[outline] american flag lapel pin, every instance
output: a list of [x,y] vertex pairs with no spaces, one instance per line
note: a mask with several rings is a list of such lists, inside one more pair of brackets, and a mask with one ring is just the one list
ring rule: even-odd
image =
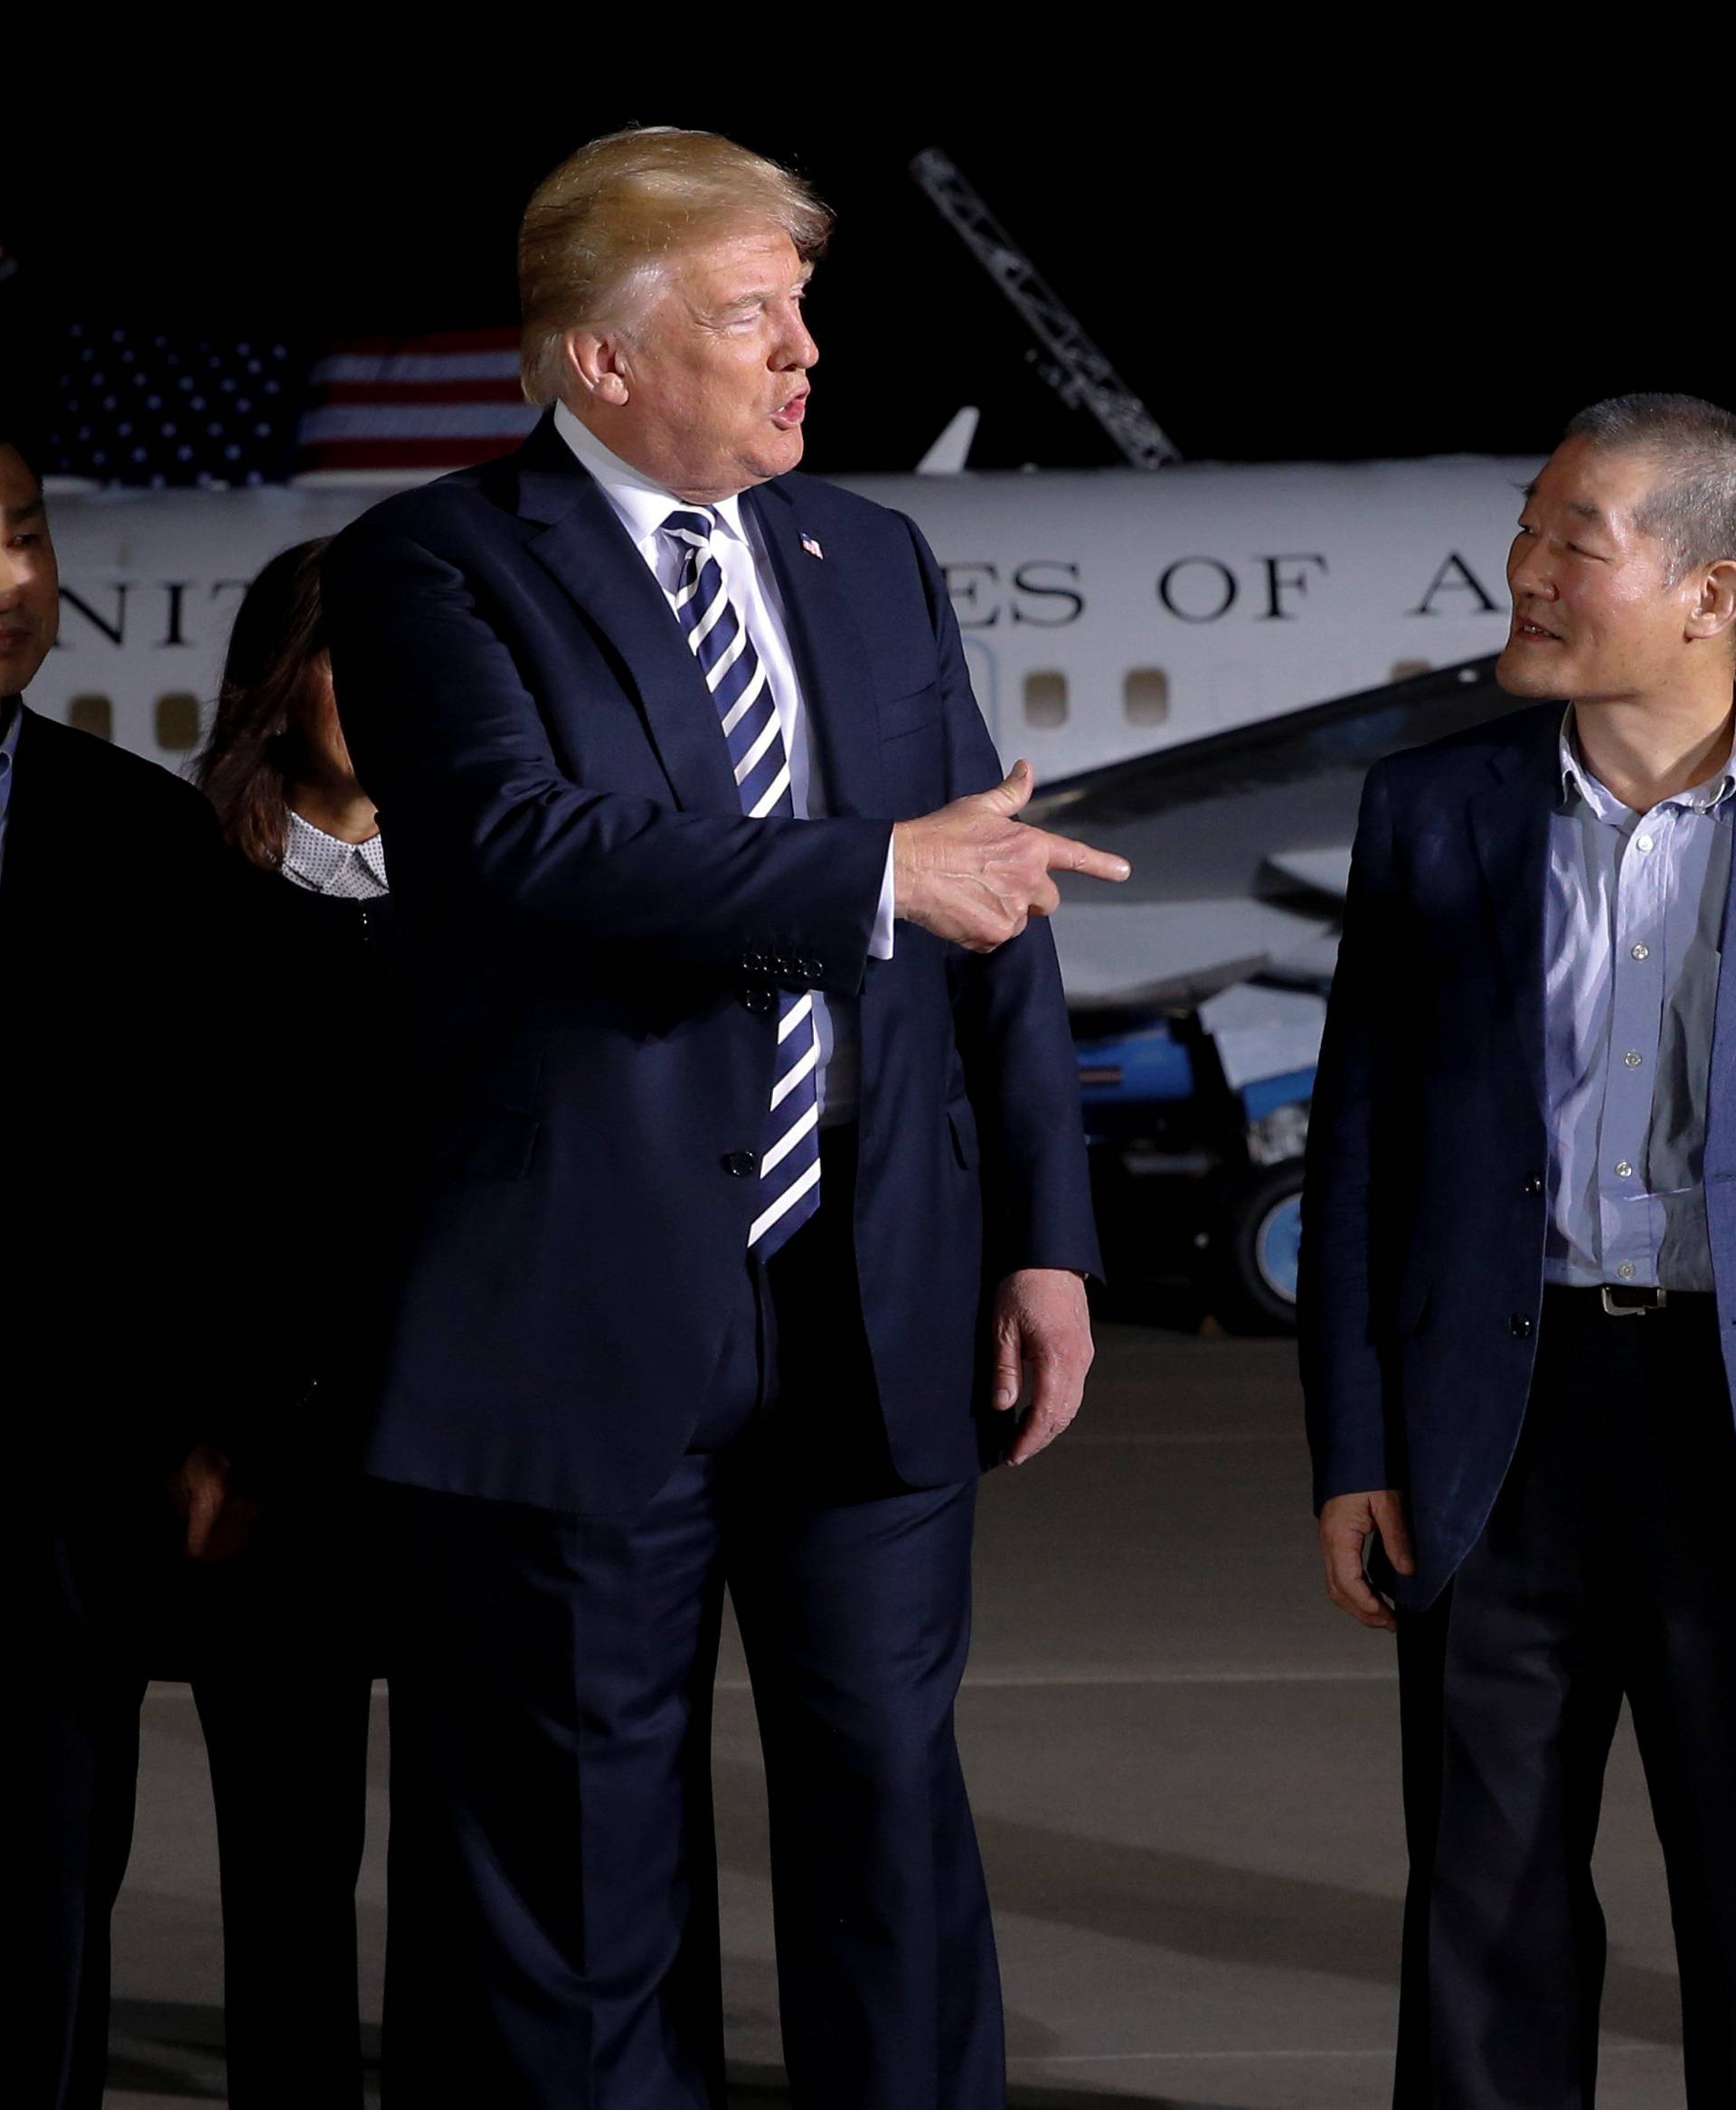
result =
[[809,534],[803,533],[800,538],[802,547],[808,554],[816,559],[824,560],[824,551],[818,541]]

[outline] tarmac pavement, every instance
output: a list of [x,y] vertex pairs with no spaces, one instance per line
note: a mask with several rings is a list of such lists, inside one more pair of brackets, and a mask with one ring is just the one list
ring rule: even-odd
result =
[[[1000,1929],[1014,2100],[1019,2110],[1071,2110],[1103,2102],[1165,2110],[1383,2110],[1390,2097],[1403,1865],[1392,1645],[1329,1610],[1318,1580],[1292,1345],[1107,1325],[1084,1418],[1041,1462],[990,1478],[981,1507],[975,1652],[959,1726]],[[137,1845],[116,1923],[113,2110],[161,2110],[222,2100],[220,1935],[212,1832],[197,1722],[184,1688],[159,1686],[146,1700]],[[1683,2101],[1675,1979],[1661,1865],[1630,1734],[1624,1727],[1611,1767],[1599,1871],[1612,1940],[1599,2110],[1672,2110]],[[715,1741],[732,2103],[766,2110],[788,2100],[780,2088],[762,1783],[742,1661],[731,1644],[722,1667]],[[361,1889],[364,2016],[377,2025],[384,1932],[385,1704],[377,1695],[369,1845]]]

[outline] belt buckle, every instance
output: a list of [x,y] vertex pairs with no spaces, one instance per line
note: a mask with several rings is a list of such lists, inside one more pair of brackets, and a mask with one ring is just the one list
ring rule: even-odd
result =
[[[1668,1292],[1665,1288],[1646,1286],[1627,1289],[1603,1284],[1600,1287],[1601,1306],[1607,1314],[1613,1316],[1641,1316],[1664,1309],[1667,1303]],[[1617,1302],[1621,1297],[1632,1298],[1632,1302]]]

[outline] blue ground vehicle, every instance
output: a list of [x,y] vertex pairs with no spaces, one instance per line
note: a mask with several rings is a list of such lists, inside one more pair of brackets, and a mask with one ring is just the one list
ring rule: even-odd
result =
[[1107,1267],[1118,1291],[1185,1279],[1193,1283],[1205,1309],[1235,1332],[1276,1333],[1294,1327],[1304,1146],[1314,1079],[1313,1065],[1247,1079],[1210,1028],[1206,1013],[1075,1013],[1074,1025],[1084,1116]]

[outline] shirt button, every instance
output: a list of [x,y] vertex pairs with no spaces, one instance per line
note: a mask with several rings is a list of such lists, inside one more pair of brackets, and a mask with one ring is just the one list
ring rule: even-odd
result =
[[1633,946],[1631,952],[1632,958],[1637,962],[1642,962],[1649,956],[1649,947],[1643,943],[1638,943]]
[[1619,1264],[1618,1269],[1618,1276],[1624,1280],[1630,1280],[1636,1274],[1636,1265],[1628,1260]]
[[1627,1053],[1624,1059],[1626,1066],[1631,1069],[1636,1069],[1641,1067],[1643,1063],[1643,1057],[1639,1052],[1631,1050]]
[[1653,838],[1647,834],[1644,834],[1636,838],[1636,848],[1642,852],[1649,852],[1653,846]]
[[1631,1163],[1625,1160],[1617,1163],[1615,1169],[1616,1174],[1618,1178],[1627,1179],[1632,1176],[1633,1167]]

